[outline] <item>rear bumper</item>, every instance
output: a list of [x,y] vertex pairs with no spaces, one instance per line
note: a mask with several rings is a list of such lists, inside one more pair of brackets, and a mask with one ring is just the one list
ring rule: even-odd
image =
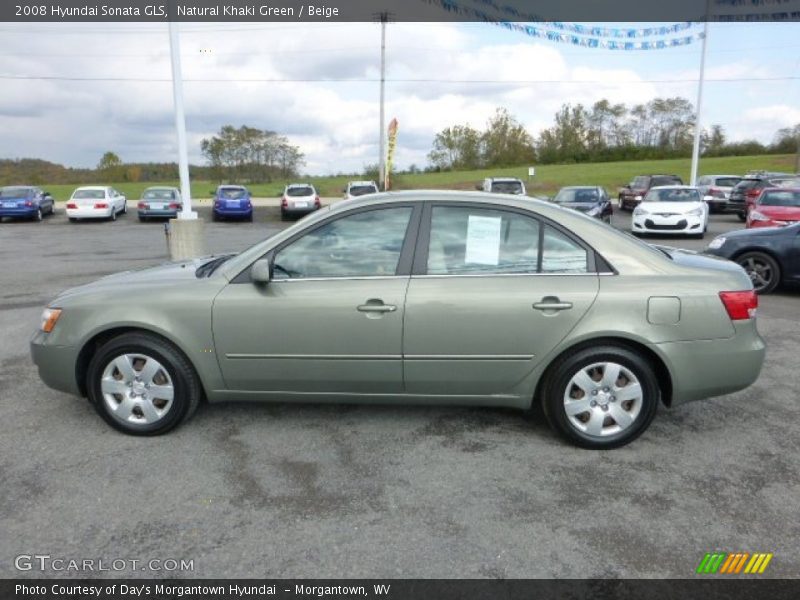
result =
[[758,379],[764,360],[766,349],[765,343],[758,333],[754,320],[734,322],[735,335],[727,339],[659,343],[653,346],[665,359],[671,372],[673,388],[672,406],[676,406],[688,402],[732,393],[747,388]]
[[139,209],[138,210],[138,218],[176,218],[178,214],[178,210],[171,209],[171,210],[140,209]]
[[30,342],[31,357],[38,370],[40,378],[49,387],[57,390],[75,395],[82,395],[76,380],[76,370],[77,348],[70,346],[60,346],[48,344],[48,334],[38,330],[33,336]]
[[252,205],[251,207],[239,209],[230,209],[226,208],[222,209],[213,208],[213,214],[220,217],[225,217],[240,218],[250,216],[253,211]]
[[316,206],[309,207],[300,208],[288,207],[281,207],[281,213],[285,215],[305,215],[314,212],[320,208]]
[[86,208],[78,208],[76,209],[66,209],[65,211],[68,218],[87,219],[103,219],[110,218],[112,215],[113,208],[102,209]]
[[13,208],[0,208],[0,218],[4,217],[13,218],[33,218],[36,214],[39,207],[33,206],[35,207]]

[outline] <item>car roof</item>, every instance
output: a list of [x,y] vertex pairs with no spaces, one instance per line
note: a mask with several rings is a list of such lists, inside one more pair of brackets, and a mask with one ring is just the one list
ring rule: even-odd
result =
[[163,186],[152,186],[145,188],[144,192],[145,191],[154,190],[175,190],[179,189],[175,187]]
[[313,184],[309,183],[291,183],[286,185],[287,188],[300,187],[313,187]]
[[562,190],[573,189],[597,189],[601,187],[602,186],[596,186],[586,185],[584,186],[565,186],[561,188]]
[[682,189],[697,190],[696,186],[684,185],[665,185],[661,186],[653,186],[650,190],[678,189]]
[[112,186],[80,186],[76,188],[76,192],[78,190],[103,190],[103,191],[108,189]]
[[521,179],[517,178],[509,177],[489,177],[491,178],[487,178],[492,181],[503,182],[521,182]]
[[352,181],[348,182],[348,185],[352,186],[367,185],[377,186],[377,184],[373,181],[362,180],[360,181]]
[[701,177],[722,178],[722,177],[727,178],[740,178],[740,179],[744,178],[744,177],[740,175],[728,174],[712,174],[708,175],[701,175]]

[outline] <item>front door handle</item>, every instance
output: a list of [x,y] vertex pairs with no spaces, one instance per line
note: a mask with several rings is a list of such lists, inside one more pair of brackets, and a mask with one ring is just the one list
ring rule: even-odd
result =
[[548,296],[543,298],[540,302],[535,303],[532,305],[534,309],[547,312],[552,311],[559,311],[572,309],[574,305],[570,302],[561,302],[558,297]]
[[378,299],[369,299],[366,304],[360,305],[357,308],[358,311],[368,313],[387,313],[397,311],[397,305],[392,305],[384,304],[382,300]]

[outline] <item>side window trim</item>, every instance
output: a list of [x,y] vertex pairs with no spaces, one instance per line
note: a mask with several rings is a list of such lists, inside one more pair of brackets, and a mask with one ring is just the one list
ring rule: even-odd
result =
[[549,225],[585,250],[587,254],[587,273],[569,274],[575,276],[598,275],[597,252],[594,248],[579,237],[556,222],[542,215],[519,208],[476,202],[446,202],[426,201],[422,212],[413,263],[411,270],[411,276],[429,276],[427,272],[427,265],[430,240],[432,211],[434,207],[445,207],[472,208],[514,213],[538,221],[540,225],[537,273],[515,274],[496,274],[492,273],[463,275],[459,274],[445,274],[429,275],[433,277],[518,276],[524,275],[531,276],[558,276],[560,273],[542,273],[544,233],[545,227]]
[[[342,213],[333,215],[317,223],[311,228],[302,230],[268,251],[255,260],[267,259],[272,264],[276,254],[302,237],[334,221],[357,214],[379,210],[398,208],[412,208],[395,275],[383,276],[329,277],[314,277],[313,280],[328,279],[385,279],[389,277],[408,277],[410,273],[410,267],[414,257],[423,209],[422,202],[413,203],[406,203],[388,204],[355,208]],[[252,282],[250,275],[252,263],[230,280],[232,284],[248,283]],[[291,280],[277,280],[278,281],[303,281],[308,279],[301,279]]]

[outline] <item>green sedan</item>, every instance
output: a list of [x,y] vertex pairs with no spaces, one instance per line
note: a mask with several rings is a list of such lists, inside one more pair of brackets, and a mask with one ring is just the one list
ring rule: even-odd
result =
[[122,273],[64,292],[48,306],[30,345],[43,382],[58,390],[87,397],[107,423],[128,434],[151,435],[167,432],[190,417],[201,402],[246,401],[449,404],[528,408],[539,402],[551,426],[570,442],[586,448],[613,448],[630,442],[647,429],[660,402],[668,407],[744,389],[758,378],[766,348],[756,329],[757,299],[748,276],[737,264],[721,259],[652,247],[582,214],[528,198],[479,193],[415,192],[370,195],[329,206],[239,254],[210,257]]

